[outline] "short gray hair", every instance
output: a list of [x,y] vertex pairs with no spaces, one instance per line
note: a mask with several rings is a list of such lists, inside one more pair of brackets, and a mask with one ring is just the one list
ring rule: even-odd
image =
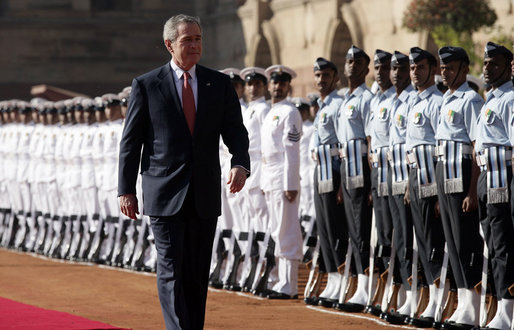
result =
[[167,20],[164,26],[163,33],[163,41],[169,40],[173,43],[176,40],[178,32],[178,26],[181,24],[197,24],[202,32],[202,28],[200,22],[200,17],[191,16],[183,14],[178,14],[180,15],[173,16]]

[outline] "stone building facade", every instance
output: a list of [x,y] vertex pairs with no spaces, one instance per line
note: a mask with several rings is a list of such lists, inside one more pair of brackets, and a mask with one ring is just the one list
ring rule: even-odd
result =
[[[313,90],[312,67],[314,61],[319,55],[333,60],[342,70],[346,51],[352,43],[364,49],[371,55],[376,49],[408,51],[411,46],[419,46],[435,51],[436,47],[427,33],[411,33],[401,27],[402,16],[409,0],[193,0],[184,1],[163,0],[0,0],[0,99],[17,97],[28,99],[31,85],[44,83],[94,96],[108,92],[115,92],[130,84],[132,78],[166,62],[169,58],[162,41],[162,25],[169,16],[179,13],[198,15],[204,27],[204,54],[200,63],[217,69],[255,65],[264,67],[280,62],[295,69],[299,75],[293,83],[293,96],[302,96]],[[498,22],[507,33],[512,33],[514,26],[512,9],[514,0],[491,0],[499,18]],[[476,33],[478,42],[485,43],[490,36],[486,33]]]

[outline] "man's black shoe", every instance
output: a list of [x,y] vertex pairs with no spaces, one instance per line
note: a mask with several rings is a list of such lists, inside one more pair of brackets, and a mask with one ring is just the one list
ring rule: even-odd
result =
[[267,298],[270,299],[298,299],[298,295],[297,294],[292,296],[287,294],[274,291],[273,291],[267,295]]
[[308,297],[304,298],[304,302],[309,305],[318,306],[319,300],[320,299],[314,296],[312,297]]
[[365,306],[361,304],[352,303],[346,302],[348,303],[339,304],[341,303],[334,304],[334,308],[343,311],[353,313],[361,312],[364,310]]
[[318,301],[318,305],[324,307],[328,308],[332,308],[334,304],[338,302],[337,300],[333,299],[326,298],[320,297]]
[[473,325],[457,323],[453,322],[443,322],[441,325],[441,329],[454,330],[469,330],[474,328],[474,326]]
[[421,328],[432,328],[432,327],[434,323],[434,318],[432,317],[421,317],[417,318],[410,318],[410,324],[416,327]]
[[408,315],[405,315],[397,313],[387,313],[384,318],[388,323],[397,325],[404,324],[406,320],[408,317]]
[[381,315],[382,311],[380,307],[381,306],[375,306],[370,305],[366,306],[365,312],[373,315],[379,317]]

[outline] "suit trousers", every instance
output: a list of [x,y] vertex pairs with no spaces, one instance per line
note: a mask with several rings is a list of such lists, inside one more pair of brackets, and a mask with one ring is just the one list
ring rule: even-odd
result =
[[150,217],[151,225],[153,231],[157,253],[157,284],[160,303],[167,329],[202,329],[204,324],[210,262],[216,226],[216,218],[203,219],[198,215],[194,200],[194,192],[190,185],[188,193],[180,210],[176,215],[168,216]]
[[336,200],[339,187],[341,183],[340,168],[340,160],[333,160],[332,173],[334,190],[326,193],[319,193],[318,188],[318,172],[319,168],[317,166],[314,175],[314,204],[316,212],[316,222],[320,243],[321,255],[323,259],[327,272],[337,272],[337,267],[344,263],[344,259],[346,254],[348,242],[348,231],[344,205],[342,204],[338,205]]
[[472,288],[479,282],[481,277],[482,261],[483,241],[480,236],[479,229],[478,211],[463,212],[462,207],[463,200],[467,196],[470,184],[471,173],[472,169],[472,159],[463,159],[462,166],[463,188],[463,192],[459,193],[444,193],[444,187],[445,176],[444,173],[444,165],[443,161],[438,161],[436,168],[436,177],[438,188],[438,196],[441,219],[448,249],[450,263],[455,282],[458,288]]

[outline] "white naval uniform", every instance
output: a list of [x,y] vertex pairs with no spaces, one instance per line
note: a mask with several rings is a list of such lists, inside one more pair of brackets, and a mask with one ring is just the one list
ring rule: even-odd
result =
[[16,179],[18,183],[18,187],[22,201],[22,210],[24,214],[19,217],[23,222],[23,226],[19,227],[16,238],[15,247],[19,247],[25,244],[25,237],[29,225],[34,227],[33,218],[31,214],[32,206],[32,201],[30,187],[28,180],[30,157],[29,151],[31,136],[34,130],[34,123],[28,123],[26,124],[20,124],[19,127],[20,136],[18,144],[17,153],[18,162],[17,165],[17,174]]
[[[297,295],[298,264],[302,256],[302,239],[298,215],[300,187],[300,140],[302,132],[302,120],[299,111],[288,100],[283,100],[274,104],[265,118],[261,131],[262,164],[261,187],[265,193],[270,219],[271,236],[275,242],[275,256],[278,260],[278,282],[273,285],[272,290],[278,292],[290,295]],[[285,191],[297,191],[298,195],[292,203],[285,198]]]
[[305,215],[312,217],[315,217],[314,201],[314,173],[316,166],[316,162],[311,157],[310,147],[309,147],[311,138],[314,132],[315,128],[312,121],[308,120],[303,122],[302,131],[302,136],[300,142],[300,169],[301,185],[300,208],[300,216]]
[[[268,225],[269,219],[266,202],[260,185],[261,167],[261,128],[266,116],[270,109],[263,96],[255,101],[249,102],[242,112],[243,122],[248,132],[249,146],[250,165],[252,173],[250,177],[246,180],[245,185],[241,193],[242,204],[242,216],[246,224],[247,230],[250,234],[252,238],[257,232],[261,232],[265,233],[268,229]],[[240,285],[242,288],[251,270],[250,253],[251,246],[247,246],[245,257],[245,266],[239,280]],[[267,249],[263,244],[265,242],[259,242],[260,245],[259,249]],[[250,237],[248,243],[251,243]],[[255,280],[257,282],[258,276]]]
[[3,238],[8,229],[8,217],[7,210],[10,208],[9,197],[7,189],[7,185],[6,178],[4,174],[5,159],[4,150],[6,145],[5,143],[6,133],[5,135],[7,125],[2,123],[0,126],[0,159],[2,160],[0,163],[0,246],[3,246]]

